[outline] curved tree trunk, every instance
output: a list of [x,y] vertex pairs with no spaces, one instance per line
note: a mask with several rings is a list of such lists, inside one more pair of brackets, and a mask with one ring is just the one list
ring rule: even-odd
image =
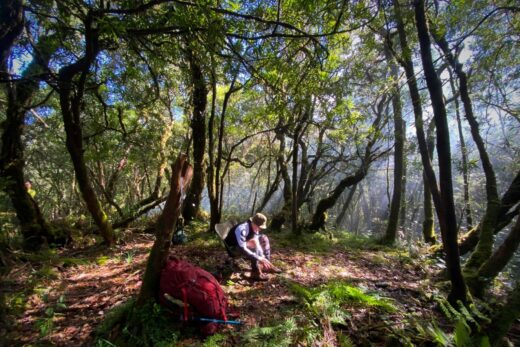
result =
[[194,54],[192,50],[188,48],[186,56],[189,62],[191,74],[192,92],[191,100],[193,108],[191,123],[193,143],[193,157],[194,169],[193,182],[187,195],[182,214],[186,222],[188,223],[197,217],[204,188],[205,183],[204,181],[205,177],[204,158],[206,143],[205,111],[207,103],[207,96],[208,92],[201,68],[200,64]]
[[156,238],[151,250],[143,277],[142,285],[136,303],[137,306],[143,306],[145,303],[154,298],[158,290],[161,271],[167,259],[172,237],[173,229],[181,212],[183,192],[188,188],[194,171],[187,161],[187,157],[181,154],[172,166],[172,175],[170,185],[171,188],[164,209],[157,222],[155,234]]
[[[42,72],[48,64],[51,53],[45,45],[47,38],[41,36],[32,61],[24,72],[20,81],[12,81],[5,83],[7,99],[6,119],[2,125],[3,131],[1,140],[0,169],[0,175],[6,182],[6,192],[12,202],[21,226],[24,248],[30,250],[37,250],[45,241],[52,242],[52,236],[37,203],[27,192],[24,186],[24,149],[22,138],[26,112],[34,95],[39,90],[39,81],[34,76]],[[16,40],[23,30],[24,21],[22,1],[6,1],[0,4],[0,62],[0,79],[6,80],[10,78],[7,66],[7,59]]]
[[446,254],[446,263],[452,285],[451,291],[449,297],[450,302],[454,303],[458,300],[464,303],[468,302],[465,282],[461,271],[457,240],[457,224],[453,194],[453,189],[451,167],[451,156],[449,134],[449,129],[442,88],[442,84],[438,76],[434,66],[431,51],[431,45],[424,6],[424,0],[417,0],[414,2],[415,10],[415,17],[421,54],[421,58],[429,93],[431,98],[437,133],[437,141],[436,145],[439,161],[440,184],[441,200],[444,207],[445,214],[443,219],[439,218],[441,230],[443,230],[444,246]]
[[[66,135],[66,146],[71,157],[79,187],[87,207],[100,231],[105,243],[110,246],[115,243],[115,236],[111,225],[106,214],[103,210],[93,188],[88,172],[84,157],[83,139],[80,116],[81,112],[81,105],[85,88],[86,79],[91,65],[95,60],[100,50],[98,39],[98,34],[92,13],[89,13],[85,21],[85,55],[74,63],[60,68],[58,86],[60,97],[60,103]],[[72,80],[79,74],[79,78],[76,83]]]

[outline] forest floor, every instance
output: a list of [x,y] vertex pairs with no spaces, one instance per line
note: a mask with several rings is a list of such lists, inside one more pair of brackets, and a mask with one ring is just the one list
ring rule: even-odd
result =
[[[244,323],[240,326],[224,326],[218,335],[205,342],[194,333],[179,334],[172,345],[189,346],[204,345],[255,345],[259,338],[265,345],[318,345],[348,345],[349,341],[356,345],[384,345],[392,338],[399,346],[408,343],[419,344],[439,334],[437,326],[449,331],[450,323],[440,311],[437,297],[443,296],[428,278],[432,265],[423,258],[411,259],[403,249],[380,247],[366,240],[344,237],[330,240],[322,235],[304,234],[297,243],[285,234],[272,235],[273,262],[285,271],[280,275],[270,275],[267,282],[252,282],[248,280],[247,262],[241,263],[244,273],[236,273],[222,285],[230,303],[230,310],[238,315],[238,319]],[[111,345],[104,340],[96,342],[96,328],[111,308],[120,305],[138,293],[147,257],[153,242],[153,235],[126,231],[117,246],[109,250],[100,246],[77,247],[28,256],[12,265],[10,272],[3,279],[3,290],[11,310],[12,327],[6,331],[0,331],[0,343],[9,341],[9,345],[47,345],[68,346]],[[186,245],[174,246],[172,253],[212,272],[225,262],[226,256],[225,250],[215,236],[200,232],[198,236],[188,234],[190,240]],[[316,295],[306,301],[293,288],[304,288],[316,294],[329,283],[337,283],[361,290],[362,294],[354,292],[351,300],[336,307],[319,302]]]

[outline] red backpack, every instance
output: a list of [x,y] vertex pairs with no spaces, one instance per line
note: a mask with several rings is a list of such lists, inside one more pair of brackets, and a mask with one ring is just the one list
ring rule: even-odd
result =
[[[167,263],[161,273],[159,292],[159,300],[161,304],[167,307],[171,307],[172,303],[166,298],[165,294],[181,301],[183,308],[183,318],[186,322],[192,314],[199,317],[224,320],[227,321],[226,312],[227,304],[227,300],[223,291],[215,277],[208,272],[186,261],[172,257],[168,259]],[[208,323],[203,326],[201,330],[205,335],[210,335],[215,333],[217,329],[217,323]]]

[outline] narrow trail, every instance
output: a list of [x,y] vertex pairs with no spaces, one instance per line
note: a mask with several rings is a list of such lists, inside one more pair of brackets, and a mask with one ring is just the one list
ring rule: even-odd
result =
[[[83,346],[92,344],[96,327],[110,309],[137,294],[148,253],[153,241],[152,235],[136,234],[126,241],[110,250],[93,247],[82,250],[65,250],[48,265],[27,262],[14,266],[4,280],[8,285],[4,290],[8,294],[23,291],[29,295],[24,307],[16,317],[16,326],[7,333],[8,339],[16,345],[31,345],[37,343],[45,343],[60,346]],[[419,268],[400,261],[397,255],[390,256],[381,251],[360,251],[346,252],[337,250],[326,253],[309,254],[289,249],[277,249],[275,244],[273,258],[275,263],[285,271],[282,275],[271,275],[268,282],[250,282],[247,278],[248,263],[243,262],[239,264],[245,271],[241,275],[236,273],[222,285],[228,297],[231,308],[248,327],[256,325],[263,326],[276,319],[283,319],[280,307],[297,305],[297,301],[288,288],[287,281],[293,281],[306,286],[316,286],[333,279],[344,280],[394,300],[399,309],[395,314],[395,323],[398,324],[403,314],[413,312],[427,320],[431,319],[432,303],[423,301],[418,285],[427,275]],[[225,251],[220,247],[202,247],[189,244],[173,248],[173,253],[211,271],[225,260]],[[351,336],[364,332],[369,333],[368,327],[381,324],[376,312],[365,308],[352,308],[349,329]],[[52,326],[44,337],[40,336],[41,325],[52,321]],[[75,264],[70,264],[70,259],[81,259]],[[44,266],[47,270],[47,276],[41,274]],[[391,267],[387,264],[398,264]]]

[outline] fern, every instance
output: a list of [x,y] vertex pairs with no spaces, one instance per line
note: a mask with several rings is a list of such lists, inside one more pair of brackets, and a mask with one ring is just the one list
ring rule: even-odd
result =
[[280,347],[293,345],[293,336],[297,330],[297,326],[295,321],[293,318],[289,318],[283,323],[279,325],[271,327],[260,327],[252,328],[244,334],[243,346],[249,346]]
[[338,343],[340,347],[354,347],[356,346],[349,336],[348,335],[344,335],[340,332],[339,334],[338,332]]
[[454,339],[455,345],[458,347],[471,347],[472,345],[470,335],[471,330],[469,328],[467,324],[464,320],[463,321],[462,319],[457,322],[455,326]]
[[477,321],[476,321],[472,315],[461,301],[458,301],[459,309],[460,314],[461,312],[461,317],[458,319],[464,322],[470,333],[471,333],[471,329],[466,322],[471,322],[480,332],[480,326]]
[[439,328],[435,322],[434,322],[432,326],[431,324],[425,329],[429,336],[430,336],[435,340],[433,341],[443,346],[447,346],[449,345],[450,337]]

